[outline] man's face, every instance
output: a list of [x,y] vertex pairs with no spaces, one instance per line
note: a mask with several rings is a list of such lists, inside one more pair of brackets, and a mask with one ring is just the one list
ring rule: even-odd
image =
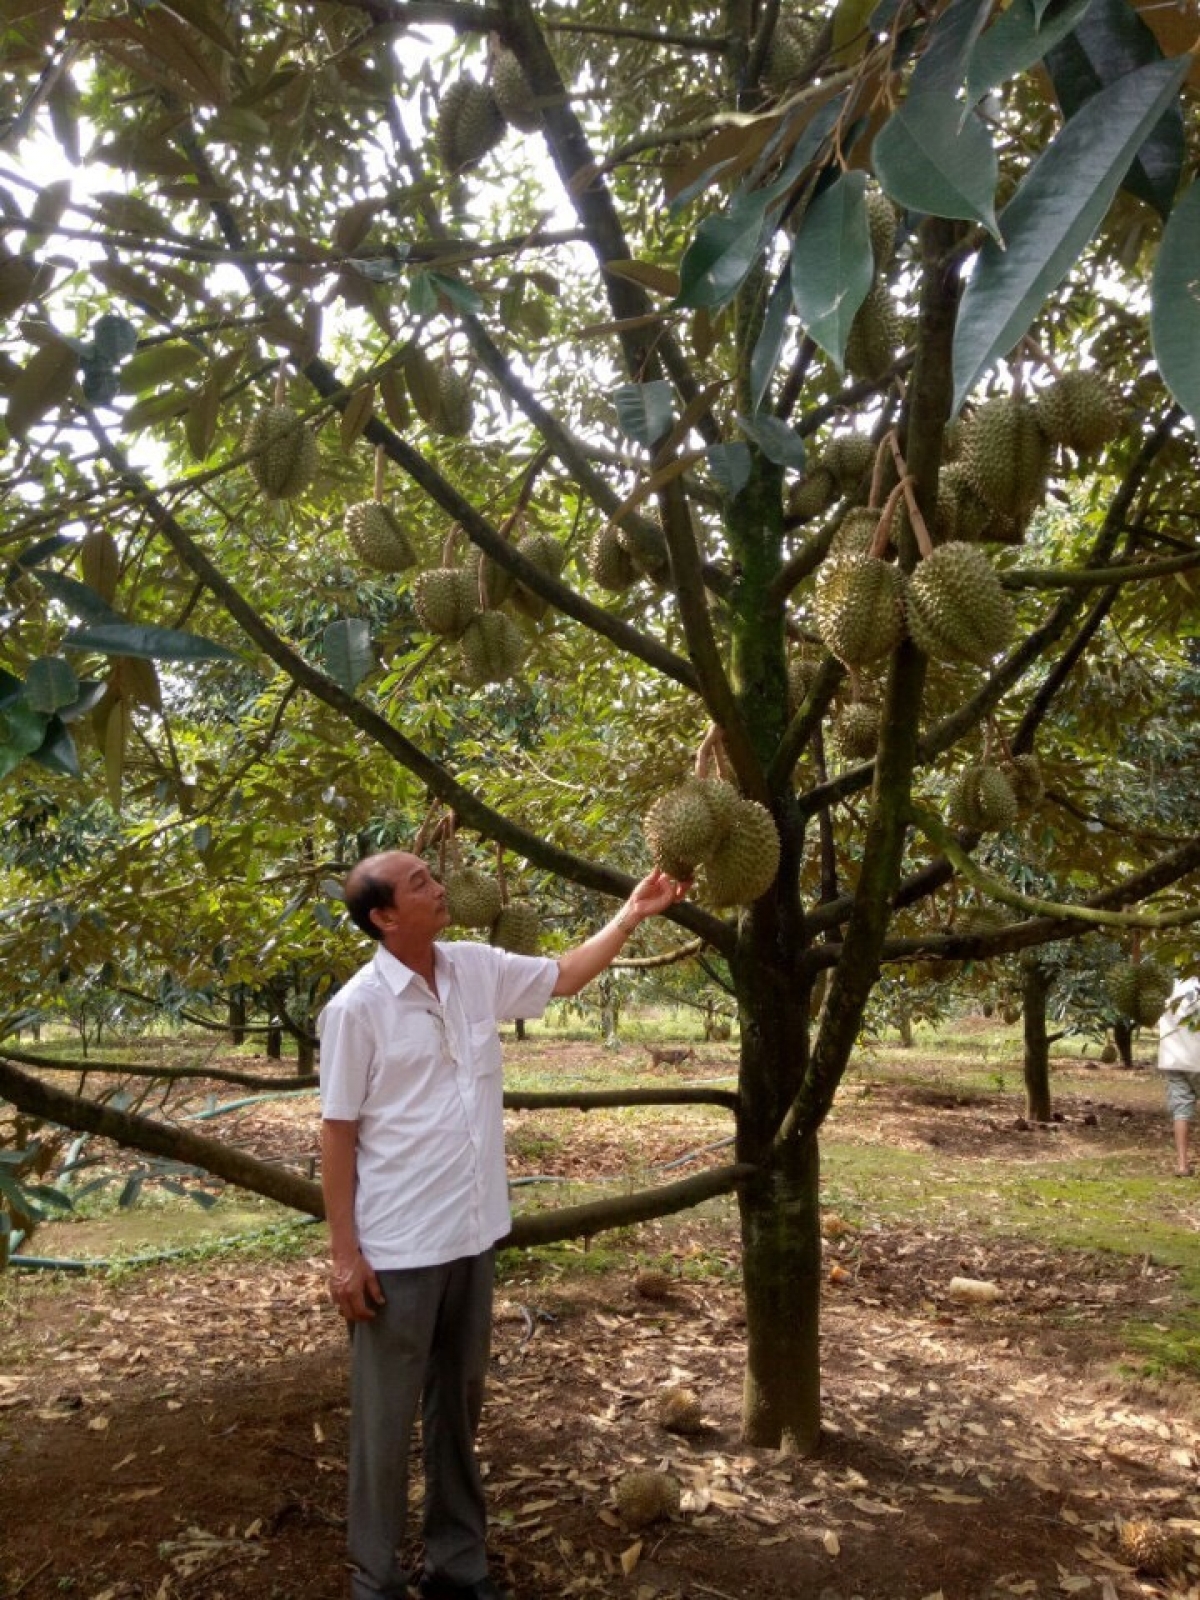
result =
[[405,939],[426,937],[431,940],[449,924],[449,917],[445,889],[421,859],[405,852],[397,852],[388,860],[392,891],[392,904],[373,913],[386,938],[392,930]]

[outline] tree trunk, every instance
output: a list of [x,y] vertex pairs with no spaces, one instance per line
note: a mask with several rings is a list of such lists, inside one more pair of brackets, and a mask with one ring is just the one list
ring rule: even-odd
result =
[[282,1027],[276,1019],[271,1019],[266,1033],[266,1059],[278,1061],[282,1059]]
[[525,1042],[527,1038],[527,1028],[525,1019],[517,1018],[514,1023],[515,1035],[516,1042]]
[[1051,1121],[1052,1109],[1049,1076],[1049,1045],[1046,1021],[1046,1009],[1051,983],[1049,973],[1035,961],[1022,963],[1022,996],[1024,1023],[1024,1074],[1027,1114],[1032,1121],[1045,1122]]
[[1118,1052],[1120,1064],[1123,1068],[1130,1070],[1134,1069],[1133,1050],[1133,1025],[1128,1019],[1120,1018],[1113,1024],[1113,1040]]
[[897,1026],[901,1047],[908,1049],[912,1048],[914,1044],[914,1038],[911,1014],[906,1009],[902,1009],[897,1016]]
[[297,1036],[296,1075],[303,1076],[311,1075],[315,1071],[316,1051],[316,1038],[306,1031]]
[[243,1045],[246,1037],[247,1009],[245,987],[240,984],[235,986],[228,992],[228,1020],[231,1043],[235,1046]]

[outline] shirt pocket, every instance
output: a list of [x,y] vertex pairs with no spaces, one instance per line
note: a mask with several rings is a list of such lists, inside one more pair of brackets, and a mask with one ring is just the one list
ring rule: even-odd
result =
[[471,1059],[474,1064],[476,1075],[481,1077],[500,1073],[502,1066],[502,1052],[500,1039],[495,1023],[491,1021],[470,1023],[469,1028],[469,1039]]

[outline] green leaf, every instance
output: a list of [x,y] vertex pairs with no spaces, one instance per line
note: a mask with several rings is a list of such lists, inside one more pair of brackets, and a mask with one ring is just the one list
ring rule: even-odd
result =
[[974,112],[963,113],[963,104],[948,92],[935,91],[910,96],[879,132],[874,144],[874,160],[879,181],[892,199],[905,208],[932,215],[981,222],[997,240],[1000,236],[993,207],[998,171],[996,157],[987,128]]
[[49,718],[44,741],[38,749],[30,752],[30,758],[49,770],[65,776],[76,778],[82,774],[73,739],[59,716]]
[[705,217],[683,257],[680,270],[681,288],[671,308],[719,308],[732,299],[760,255],[768,230],[764,217],[765,203],[750,194],[727,214]]
[[674,394],[670,384],[660,379],[649,383],[621,385],[613,396],[620,427],[625,434],[648,448],[669,430],[674,420]]
[[414,275],[410,282],[408,296],[408,309],[413,316],[422,318],[436,315],[438,308],[438,295],[432,274],[424,271]]
[[210,660],[230,661],[238,659],[236,653],[214,641],[186,631],[120,621],[88,624],[67,634],[62,643],[68,648],[92,650],[111,655],[126,655],[156,660],[195,662]]
[[92,343],[94,356],[97,362],[110,366],[115,365],[133,354],[137,346],[137,333],[135,325],[125,317],[112,313],[107,313],[98,318],[92,330]]
[[48,716],[74,703],[78,696],[79,686],[75,673],[66,658],[61,655],[37,658],[30,665],[26,674],[26,699],[33,710]]
[[1196,422],[1200,422],[1200,286],[1197,282],[1197,264],[1200,260],[1200,182],[1193,183],[1174,207],[1163,234],[1152,282],[1151,335],[1155,357],[1165,385]]
[[786,261],[769,298],[761,329],[751,356],[751,390],[755,409],[761,407],[777,368],[786,338],[791,296],[789,284],[789,266]]
[[6,574],[5,583],[12,583],[20,576],[61,551],[75,546],[77,542],[74,538],[61,534],[52,534],[28,546],[15,557]]
[[107,690],[107,682],[99,680],[83,680],[79,682],[79,694],[73,703],[59,708],[55,720],[68,724],[87,714],[97,706],[103,698]]
[[24,699],[8,702],[0,716],[0,734],[6,747],[19,751],[21,755],[27,755],[41,746],[44,740],[49,718],[35,711]]
[[992,9],[992,0],[953,0],[930,29],[927,42],[912,76],[909,97],[935,92],[946,92],[953,95],[964,82],[969,58]]
[[74,615],[89,623],[105,623],[122,621],[120,615],[112,609],[99,593],[88,585],[61,573],[39,570],[32,574],[51,597],[67,608]]
[[782,467],[803,471],[805,462],[804,440],[790,425],[781,419],[765,414],[753,417],[739,416],[738,421],[741,428],[771,462]]
[[459,280],[441,273],[430,271],[428,276],[443,296],[456,308],[469,315],[477,315],[484,310],[484,302],[481,296],[472,288]]
[[1187,57],[1142,68],[1095,95],[1063,129],[1029,172],[1001,217],[1008,248],[1003,252],[989,239],[979,254],[959,310],[954,346],[955,412],[993,360],[1008,353],[1029,328],[1045,301],[1079,258],[1111,202],[1134,154],[1179,90],[1191,64]]
[[993,88],[1019,75],[1042,59],[1050,49],[1072,31],[1094,0],[1066,0],[1048,20],[1036,15],[1032,0],[1011,0],[1010,4],[979,39],[973,50],[967,71],[967,105],[974,106]]
[[791,267],[791,292],[796,311],[814,342],[830,356],[840,373],[851,324],[870,288],[874,271],[865,200],[866,176],[861,172],[851,172],[838,179],[811,204],[804,216],[794,242]]
[[323,649],[328,672],[342,688],[351,693],[376,664],[372,647],[369,623],[364,618],[349,618],[336,621],[328,625],[323,634]]
[[716,444],[707,450],[706,455],[714,476],[722,489],[730,499],[736,499],[749,481],[752,468],[752,458],[748,447],[742,442]]

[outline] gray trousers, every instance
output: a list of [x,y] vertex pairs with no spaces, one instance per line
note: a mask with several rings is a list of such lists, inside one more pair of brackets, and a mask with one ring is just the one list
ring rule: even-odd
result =
[[392,1600],[405,1594],[405,1576],[395,1559],[407,1518],[409,1442],[417,1407],[421,1403],[425,1481],[424,1532],[426,1569],[455,1583],[472,1584],[487,1574],[485,1501],[474,1443],[481,1413],[490,1348],[494,1250],[442,1265],[377,1273],[385,1301],[372,1320],[351,1326],[351,1412],[349,1466],[348,1549],[356,1570],[352,1582],[353,1600]]

